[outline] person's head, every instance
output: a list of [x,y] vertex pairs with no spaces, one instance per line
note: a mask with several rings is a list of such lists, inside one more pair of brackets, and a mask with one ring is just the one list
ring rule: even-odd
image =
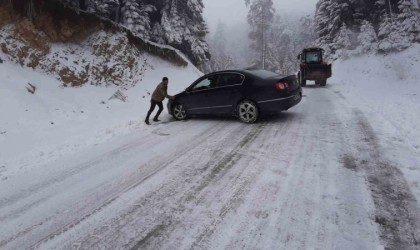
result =
[[162,81],[164,84],[168,84],[169,80],[167,77],[163,77]]

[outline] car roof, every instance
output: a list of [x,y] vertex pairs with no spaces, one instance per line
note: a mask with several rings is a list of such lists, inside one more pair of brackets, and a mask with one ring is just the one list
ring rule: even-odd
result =
[[266,70],[258,69],[232,69],[234,70],[229,70],[217,71],[209,73],[203,76],[207,76],[215,74],[228,73],[235,73],[242,74],[246,76],[251,76],[256,77],[261,79],[278,78],[283,78],[288,76],[286,75],[282,75],[275,72],[270,71]]

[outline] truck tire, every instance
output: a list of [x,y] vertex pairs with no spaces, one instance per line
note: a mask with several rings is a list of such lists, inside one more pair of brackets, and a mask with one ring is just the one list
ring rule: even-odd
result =
[[303,79],[301,73],[302,75],[301,70],[298,74],[299,84],[300,82],[301,87],[305,87],[306,85],[306,80]]
[[326,86],[327,82],[327,80],[321,80],[320,82],[320,86]]

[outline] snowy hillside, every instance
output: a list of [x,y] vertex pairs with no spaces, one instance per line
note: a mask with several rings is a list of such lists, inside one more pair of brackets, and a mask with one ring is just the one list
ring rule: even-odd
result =
[[[61,82],[45,74],[7,62],[0,64],[0,79],[2,79],[0,87],[0,111],[2,118],[0,122],[0,178],[5,179],[19,171],[25,171],[59,158],[98,144],[119,135],[134,132],[139,129],[147,129],[143,123],[147,111],[149,107],[150,94],[165,75],[170,78],[169,93],[174,94],[182,90],[201,74],[194,66],[178,67],[148,54],[149,65],[141,81],[127,92],[127,101],[123,102],[117,99],[108,100],[119,89],[115,87],[85,86],[77,88],[63,88]],[[34,95],[27,91],[28,82],[37,87]],[[168,120],[167,112],[163,112],[163,119]]]
[[420,117],[419,113],[420,107],[420,44],[401,52],[384,56],[365,56],[344,61],[339,61],[334,64],[334,75],[331,81],[330,90],[336,94],[338,100],[345,102],[351,105],[356,113],[362,111],[367,117],[373,129],[378,135],[378,139],[388,158],[395,161],[400,161],[400,165],[405,167],[400,169],[408,181],[417,200],[420,200],[420,175],[418,170],[420,150]]

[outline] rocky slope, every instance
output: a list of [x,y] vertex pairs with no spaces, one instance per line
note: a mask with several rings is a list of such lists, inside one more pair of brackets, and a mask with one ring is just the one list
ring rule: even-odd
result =
[[78,86],[86,84],[109,86],[113,85],[126,89],[142,80],[142,76],[149,67],[148,58],[150,54],[159,56],[164,59],[181,66],[185,66],[189,63],[179,52],[169,47],[165,47],[145,41],[132,35],[130,31],[109,21],[88,13],[80,12],[66,6],[59,2],[51,1],[46,1],[31,17],[22,14],[12,6],[5,4],[0,4],[0,44],[1,52],[0,57],[27,67],[53,75],[62,82],[64,86]]

